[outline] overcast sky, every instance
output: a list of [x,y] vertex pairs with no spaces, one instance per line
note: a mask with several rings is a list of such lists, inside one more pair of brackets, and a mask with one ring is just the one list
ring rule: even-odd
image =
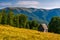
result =
[[26,7],[31,8],[29,7],[36,8],[40,8],[49,9],[56,8],[60,8],[60,0],[0,0],[0,8],[11,7]]

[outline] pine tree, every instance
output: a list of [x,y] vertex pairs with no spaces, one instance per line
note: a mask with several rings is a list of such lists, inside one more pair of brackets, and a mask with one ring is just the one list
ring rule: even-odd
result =
[[14,14],[11,10],[8,14],[7,23],[8,24],[13,26],[15,24],[13,22]]
[[19,15],[18,14],[14,16],[14,25],[15,27],[19,27]]
[[1,18],[2,16],[1,24],[7,24],[7,15],[5,10],[2,10],[2,13]]
[[19,17],[19,21],[20,27],[21,27],[25,28],[26,26],[27,20],[27,16],[23,15],[25,14],[20,14]]
[[0,25],[2,21],[2,12],[0,12]]

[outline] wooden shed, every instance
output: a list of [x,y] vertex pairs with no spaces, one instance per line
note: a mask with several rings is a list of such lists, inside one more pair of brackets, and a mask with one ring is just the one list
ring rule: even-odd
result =
[[38,31],[47,32],[48,32],[48,28],[46,24],[41,24],[38,29]]

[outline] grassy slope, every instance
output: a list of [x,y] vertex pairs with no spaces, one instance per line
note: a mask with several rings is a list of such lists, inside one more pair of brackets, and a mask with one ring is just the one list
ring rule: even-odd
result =
[[25,29],[19,28],[21,29],[17,28],[16,28],[9,26],[3,25],[5,26],[1,25],[0,26],[0,40],[60,40],[60,35],[59,34],[47,33],[40,32],[33,30]]

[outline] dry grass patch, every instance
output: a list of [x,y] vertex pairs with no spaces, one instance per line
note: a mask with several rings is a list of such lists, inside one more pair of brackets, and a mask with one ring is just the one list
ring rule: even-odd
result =
[[21,28],[17,28],[7,25],[0,25],[0,40],[60,40],[60,35],[59,34],[49,33],[38,32],[38,31],[26,29]]

